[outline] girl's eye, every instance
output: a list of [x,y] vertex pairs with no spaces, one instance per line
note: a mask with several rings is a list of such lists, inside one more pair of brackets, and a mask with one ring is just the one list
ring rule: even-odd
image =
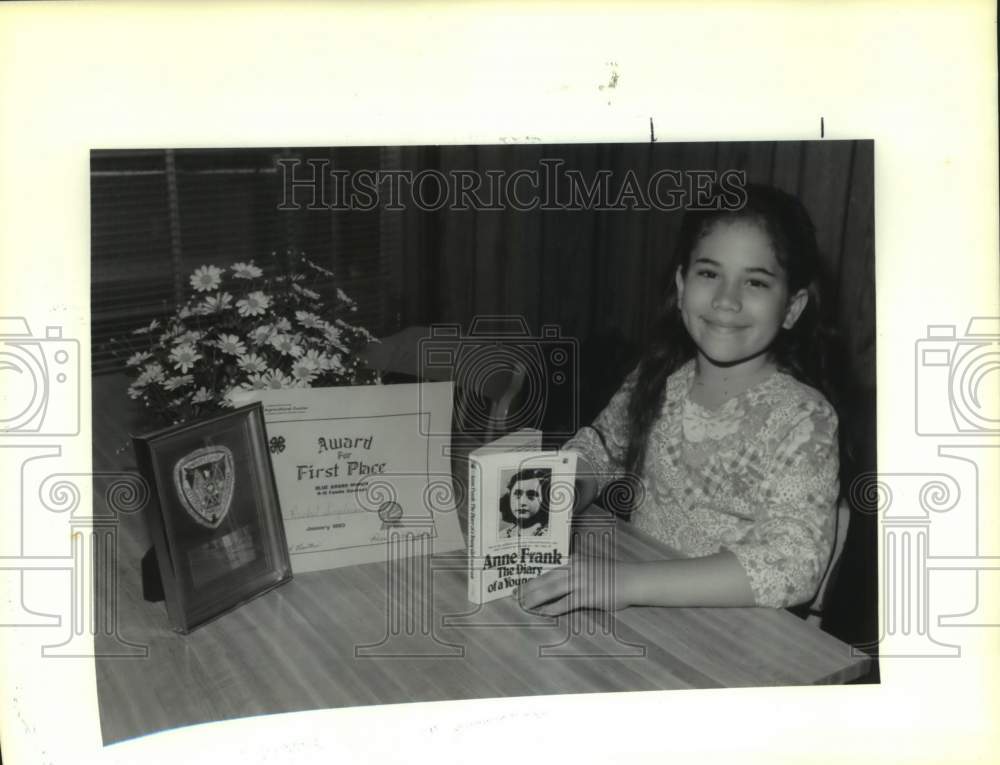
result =
[[769,284],[763,281],[751,279],[747,282],[749,286],[757,288],[768,288]]
[[717,273],[709,269],[699,269],[696,273],[697,276],[705,278],[714,278]]

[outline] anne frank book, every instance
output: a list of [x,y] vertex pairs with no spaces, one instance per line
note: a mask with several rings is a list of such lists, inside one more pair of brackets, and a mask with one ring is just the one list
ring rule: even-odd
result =
[[510,595],[518,585],[547,571],[568,564],[577,454],[570,452],[542,451],[540,431],[518,431],[472,453],[469,458],[469,515],[468,534],[469,556],[469,600],[477,605]]

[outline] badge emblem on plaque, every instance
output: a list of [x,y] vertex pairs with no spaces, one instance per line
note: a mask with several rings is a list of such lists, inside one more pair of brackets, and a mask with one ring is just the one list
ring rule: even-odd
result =
[[217,528],[228,514],[233,496],[235,471],[232,452],[222,445],[199,448],[177,461],[173,471],[174,484],[181,502],[190,517],[198,524],[211,529]]

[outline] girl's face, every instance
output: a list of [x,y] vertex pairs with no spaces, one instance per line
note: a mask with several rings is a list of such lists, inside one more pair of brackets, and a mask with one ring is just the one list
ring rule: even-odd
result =
[[747,221],[737,221],[729,223],[717,223],[698,243],[691,255],[686,274],[679,269],[676,276],[680,308],[684,324],[698,349],[699,361],[744,372],[757,371],[770,362],[767,351],[782,327],[791,329],[808,302],[805,289],[790,296],[785,271],[778,261],[769,237],[759,226]]

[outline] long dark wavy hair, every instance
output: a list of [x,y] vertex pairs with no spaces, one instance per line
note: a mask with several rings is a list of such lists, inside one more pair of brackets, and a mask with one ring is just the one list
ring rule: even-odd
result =
[[807,305],[791,329],[782,328],[769,351],[778,368],[821,392],[838,412],[841,401],[838,373],[847,367],[835,361],[840,346],[821,300],[822,265],[814,225],[803,204],[795,197],[773,187],[749,184],[746,188],[746,204],[740,209],[688,211],[683,219],[673,258],[662,291],[665,297],[652,331],[653,338],[640,360],[637,379],[628,407],[630,437],[626,457],[626,468],[633,481],[641,475],[651,428],[664,403],[667,377],[695,355],[696,349],[682,321],[675,279],[679,268],[686,277],[693,251],[701,239],[720,223],[746,221],[760,227],[769,237],[777,259],[785,272],[790,297],[803,288],[809,293]]

